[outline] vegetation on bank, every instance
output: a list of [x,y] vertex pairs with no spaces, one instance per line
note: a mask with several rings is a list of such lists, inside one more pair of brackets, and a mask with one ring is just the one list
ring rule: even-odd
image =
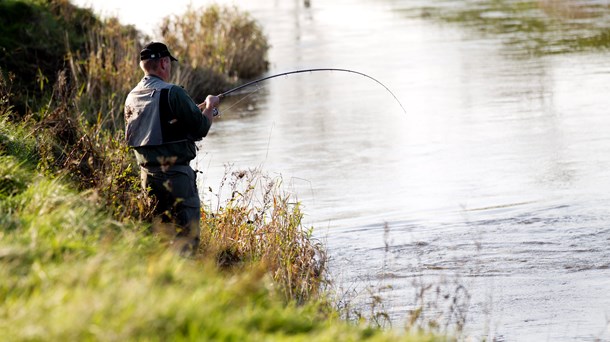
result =
[[[162,226],[151,223],[150,210],[142,200],[139,179],[132,154],[123,142],[122,104],[129,89],[142,77],[137,67],[140,46],[149,40],[133,27],[123,26],[115,19],[99,19],[88,10],[76,8],[67,1],[0,1],[0,277],[0,336],[8,340],[415,340],[438,340],[435,336],[403,334],[380,330],[364,322],[345,322],[327,299],[324,250],[302,225],[300,208],[281,189],[281,179],[273,179],[256,170],[228,171],[224,184],[233,196],[221,202],[218,208],[205,208],[202,220],[202,243],[194,258],[186,259],[173,252],[173,241],[165,236]],[[233,8],[211,7],[207,9],[189,9],[185,16],[165,19],[163,33],[182,61],[175,77],[187,90],[206,95],[265,70],[267,45],[259,27],[246,15]],[[203,59],[184,37],[185,31],[197,36],[198,48],[207,51]]]
[[545,55],[595,50],[606,50],[610,48],[610,5],[604,2],[596,1],[548,0],[464,0],[457,7],[453,0],[434,0],[418,8],[410,8],[405,11],[410,16],[418,16],[422,18],[464,26],[484,36],[489,35],[500,38],[506,48],[504,52],[511,56]]
[[0,275],[3,280],[0,286],[0,334],[8,341],[35,340],[160,340],[265,340],[269,339],[324,340],[391,340],[397,336],[363,325],[354,325],[340,320],[327,303],[312,298],[299,304],[286,298],[264,262],[250,262],[237,269],[223,270],[210,258],[184,259],[171,252],[160,237],[150,234],[143,234],[135,223],[129,224],[116,221],[91,199],[92,193],[78,193],[62,179],[45,177],[35,169],[35,159],[24,159],[35,145],[32,137],[22,140],[27,131],[14,126],[3,119],[0,131],[2,150],[0,167],[1,211]]

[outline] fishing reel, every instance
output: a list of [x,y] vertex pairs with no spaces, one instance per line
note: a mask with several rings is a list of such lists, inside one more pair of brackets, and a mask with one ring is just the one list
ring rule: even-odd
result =
[[219,110],[217,109],[219,108],[214,107],[212,111],[213,117],[219,116],[220,114]]

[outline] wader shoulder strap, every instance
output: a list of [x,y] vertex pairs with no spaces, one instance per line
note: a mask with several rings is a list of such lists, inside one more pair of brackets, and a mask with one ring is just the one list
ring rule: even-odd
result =
[[177,118],[173,112],[169,103],[169,92],[170,88],[162,88],[160,95],[159,104],[161,127],[163,142],[166,143],[175,141],[186,140],[186,131],[183,123],[179,122]]
[[[174,119],[171,107],[169,105],[169,88],[165,88],[161,89],[161,95],[159,98],[159,109],[161,112],[161,121],[170,121]],[[165,120],[168,119],[170,120]]]

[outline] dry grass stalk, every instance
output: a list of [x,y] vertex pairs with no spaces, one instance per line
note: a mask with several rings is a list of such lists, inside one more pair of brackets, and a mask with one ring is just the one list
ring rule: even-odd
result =
[[256,170],[228,172],[222,184],[229,184],[230,198],[214,212],[205,215],[201,250],[203,254],[216,256],[220,265],[231,266],[249,261],[256,261],[264,264],[276,282],[281,285],[286,297],[302,302],[316,295],[325,279],[325,252],[322,245],[311,239],[311,230],[304,229],[302,225],[302,215],[298,203],[292,202],[289,195],[281,191],[281,179],[273,179]]

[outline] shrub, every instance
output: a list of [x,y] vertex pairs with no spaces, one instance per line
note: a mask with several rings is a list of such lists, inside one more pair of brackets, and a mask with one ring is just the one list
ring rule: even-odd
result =
[[200,96],[211,93],[219,93],[226,89],[227,85],[242,79],[252,78],[266,71],[268,67],[266,56],[269,46],[260,26],[246,13],[241,12],[235,7],[222,7],[214,5],[206,8],[196,9],[189,7],[185,13],[178,16],[165,17],[161,26],[161,33],[165,42],[171,47],[173,53],[181,60],[180,68],[176,73],[178,83],[182,84],[194,94],[195,99],[201,101]]
[[57,0],[46,3],[39,1],[10,1],[0,1],[0,68],[15,74],[16,89],[13,102],[20,114],[25,114],[27,107],[36,110],[38,106],[46,101],[46,86],[55,83],[56,72],[63,67],[66,49],[79,49],[84,42],[83,34],[88,28],[98,22],[94,15],[89,11],[75,7],[66,0]]

